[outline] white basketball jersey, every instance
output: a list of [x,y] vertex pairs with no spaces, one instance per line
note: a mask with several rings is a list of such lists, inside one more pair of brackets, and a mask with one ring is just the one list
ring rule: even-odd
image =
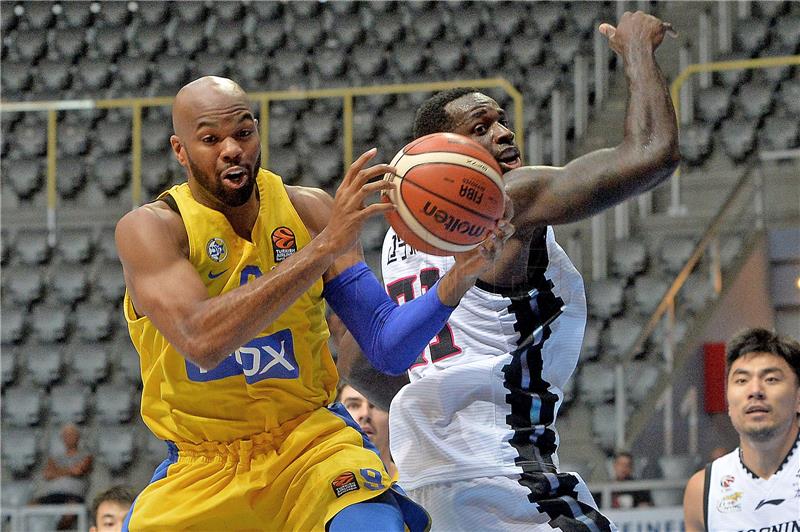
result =
[[[390,420],[390,446],[404,486],[413,489],[430,483],[495,475],[511,475],[532,472],[556,473],[558,437],[554,423],[563,398],[563,387],[577,365],[586,319],[586,304],[582,278],[554,238],[553,229],[548,227],[544,237],[533,243],[531,256],[538,258],[529,265],[527,290],[513,295],[481,283],[468,290],[448,322],[408,372],[412,383],[404,387],[392,402]],[[452,267],[455,259],[416,252],[390,229],[385,238],[382,255],[383,278],[389,295],[401,304],[421,295]]]
[[767,479],[758,478],[740,460],[739,448],[711,463],[710,476],[706,480],[707,499],[706,512],[707,530],[716,531],[793,531],[800,530],[800,459],[799,438],[777,472]]

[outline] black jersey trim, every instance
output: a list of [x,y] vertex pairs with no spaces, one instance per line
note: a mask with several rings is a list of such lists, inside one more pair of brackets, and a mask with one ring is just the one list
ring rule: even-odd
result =
[[[798,447],[798,443],[800,443],[800,432],[799,430],[796,436],[794,445],[790,448],[787,454],[779,466],[773,474],[774,475],[778,474],[789,461],[790,458]],[[743,458],[743,453],[740,446],[738,449],[738,455],[739,461],[741,465],[748,474],[754,479],[758,480],[761,478],[755,473],[744,463]]]
[[703,516],[704,528],[705,532],[709,532],[708,517],[708,509],[710,489],[712,469],[713,462],[711,462],[706,465],[705,469],[705,473],[703,493]]

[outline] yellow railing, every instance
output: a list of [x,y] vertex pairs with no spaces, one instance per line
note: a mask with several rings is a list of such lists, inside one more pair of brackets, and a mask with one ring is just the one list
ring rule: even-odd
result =
[[[269,156],[269,106],[271,101],[329,98],[343,98],[343,160],[345,169],[353,162],[353,98],[361,96],[439,91],[457,87],[496,88],[504,90],[514,101],[515,134],[520,144],[520,152],[524,149],[524,124],[522,95],[513,85],[503,78],[478,80],[463,80],[423,83],[383,85],[376,86],[311,90],[297,90],[248,93],[249,99],[260,104],[260,129],[262,153],[262,162],[266,167]],[[57,201],[56,189],[57,169],[56,153],[57,137],[57,110],[128,108],[132,110],[131,183],[132,208],[140,205],[142,200],[141,160],[142,108],[171,105],[173,97],[141,98],[24,102],[0,102],[0,112],[48,111],[47,148],[47,192],[48,220],[53,219]]]

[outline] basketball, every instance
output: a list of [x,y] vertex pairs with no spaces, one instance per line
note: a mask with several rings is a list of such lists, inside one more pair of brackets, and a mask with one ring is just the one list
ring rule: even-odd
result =
[[397,175],[387,173],[383,178],[394,184],[393,188],[383,192],[382,201],[390,201],[396,206],[396,210],[386,214],[386,218],[401,239],[416,249],[434,255],[447,256],[471,250],[482,242],[504,213],[504,195],[501,169],[491,154],[480,144],[464,136],[451,133],[435,133],[414,140],[399,151],[390,164],[397,169]]

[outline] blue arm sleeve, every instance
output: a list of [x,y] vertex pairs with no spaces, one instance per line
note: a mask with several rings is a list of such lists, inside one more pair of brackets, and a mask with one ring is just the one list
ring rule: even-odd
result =
[[360,262],[346,270],[325,285],[323,295],[333,310],[342,320],[374,367],[385,374],[398,375],[407,370],[431,340],[443,328],[454,308],[442,304],[437,293],[438,281],[422,296],[402,305],[392,301],[366,264]]

